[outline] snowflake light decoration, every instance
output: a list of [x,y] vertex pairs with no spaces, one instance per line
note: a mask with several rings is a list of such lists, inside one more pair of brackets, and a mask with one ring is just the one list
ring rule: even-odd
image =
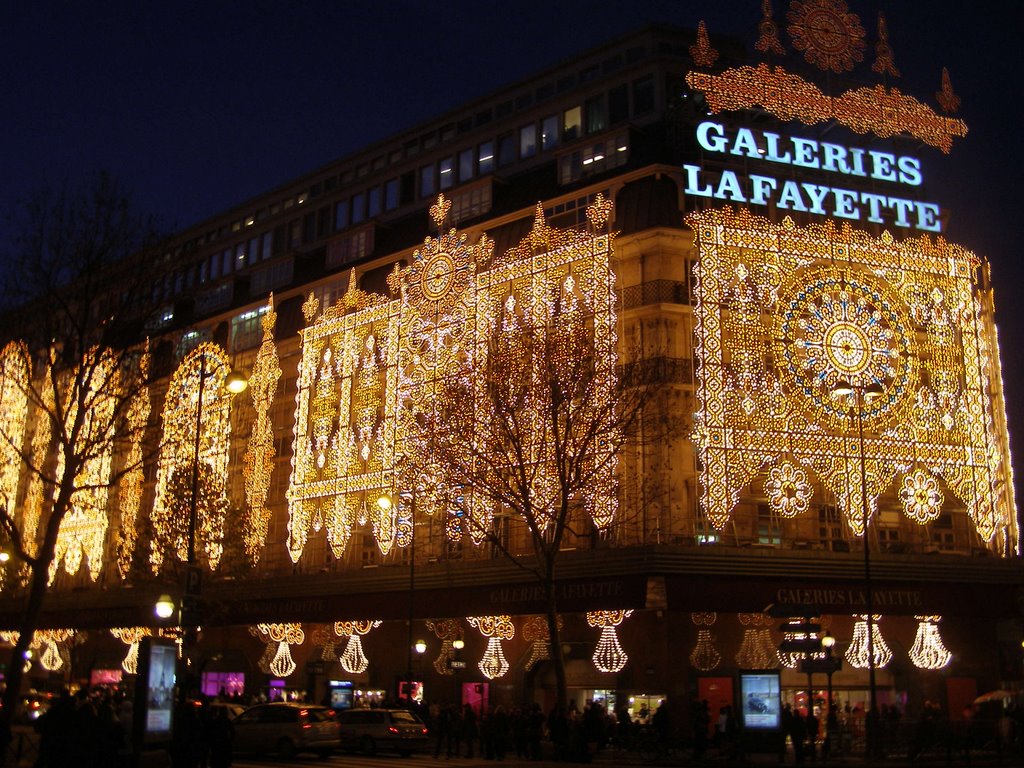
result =
[[935,615],[919,615],[915,617],[919,622],[914,642],[909,652],[909,656],[913,664],[920,669],[935,670],[945,668],[952,659],[952,654],[945,646],[940,635],[938,625],[941,620],[941,616]]
[[905,514],[911,519],[920,524],[926,524],[935,520],[939,517],[944,498],[942,493],[939,489],[937,480],[924,470],[918,469],[904,477],[899,494]]
[[[870,664],[870,656],[868,652],[868,624],[866,615],[859,615],[855,624],[853,636],[845,657],[851,666],[861,669],[868,668]],[[872,626],[872,643],[876,668],[883,668],[888,665],[892,658],[892,652],[883,639],[879,626],[880,615],[873,615]]]
[[808,482],[806,472],[790,462],[786,462],[770,470],[764,489],[772,510],[785,518],[795,517],[807,511],[812,493],[812,489]]

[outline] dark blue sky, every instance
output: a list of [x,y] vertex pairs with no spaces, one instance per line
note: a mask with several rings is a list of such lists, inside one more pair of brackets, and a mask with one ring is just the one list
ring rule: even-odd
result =
[[[654,20],[691,27],[704,18],[711,32],[736,33],[754,42],[761,0],[522,0],[498,2],[380,0],[362,3],[325,0],[164,2],[113,0],[94,2],[5,2],[0,15],[0,214],[39,186],[107,169],[131,188],[140,207],[159,216],[168,228],[184,227],[377,140]],[[948,237],[992,261],[1010,404],[1017,435],[1024,430],[1024,365],[1024,302],[1020,298],[1021,153],[1024,4],[1010,0],[853,0],[868,35],[867,63],[873,60],[876,10],[886,10],[901,89],[934,106],[942,66],[948,66],[970,131],[949,157],[924,149],[926,196],[952,211]],[[789,0],[774,0],[776,19],[782,21]],[[8,232],[0,226],[0,252],[8,247]]]

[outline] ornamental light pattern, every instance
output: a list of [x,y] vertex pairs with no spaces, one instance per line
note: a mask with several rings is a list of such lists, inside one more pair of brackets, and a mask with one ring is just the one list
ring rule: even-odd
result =
[[[196,462],[196,432],[199,428],[198,475],[196,546],[197,556],[202,553],[211,570],[217,569],[223,550],[224,520],[227,507],[226,484],[231,430],[230,415],[230,395],[225,384],[231,365],[224,350],[216,344],[202,343],[190,352],[175,371],[170,382],[163,411],[163,442],[158,462],[154,505],[152,519],[156,531],[149,560],[155,573],[161,572],[166,555],[163,543],[169,542],[170,555],[184,562],[187,558],[188,523],[192,476]],[[200,390],[202,395],[200,424],[199,400]]]
[[936,478],[924,470],[918,469],[912,473],[903,477],[899,495],[904,511],[907,517],[922,525],[932,522],[939,517],[944,498]]
[[699,612],[691,614],[691,620],[698,627],[696,643],[689,656],[690,663],[700,671],[706,672],[717,668],[721,660],[721,655],[714,645],[715,638],[709,628],[717,621],[717,614],[713,612]]
[[[863,497],[872,515],[878,499],[907,468],[915,465],[942,479],[947,490],[964,504],[979,535],[994,548],[1015,547],[1018,535],[1007,441],[994,330],[987,326],[975,278],[978,257],[956,245],[924,236],[897,242],[886,232],[877,238],[832,221],[799,228],[788,217],[779,225],[744,210],[717,209],[689,215],[701,256],[695,271],[694,303],[698,408],[693,435],[701,464],[701,506],[716,528],[726,525],[743,489],[764,470],[784,459],[798,462],[814,485],[834,494],[853,535],[863,534]],[[882,396],[857,408],[830,395],[840,381],[859,387],[881,384]],[[923,502],[909,511],[914,520],[934,514],[935,495],[926,493]],[[759,385],[752,395],[737,374],[738,366],[748,366]],[[863,456],[858,428],[864,427]]]
[[[438,519],[450,540],[460,540],[466,532],[479,545],[490,526],[491,508],[445,476],[442,463],[430,459],[444,405],[447,378],[481,367],[494,335],[519,320],[540,321],[553,314],[555,296],[577,308],[591,326],[600,386],[609,394],[616,381],[615,280],[610,265],[612,237],[548,227],[539,205],[530,234],[520,245],[495,259],[493,242],[484,235],[473,244],[466,234],[443,227],[451,204],[442,194],[430,212],[440,235],[426,238],[405,267],[398,264],[388,278],[391,298],[359,290],[353,271],[348,290],[335,305],[323,308],[312,294],[302,308],[308,326],[301,332],[302,355],[298,370],[291,477],[287,494],[289,514],[288,549],[293,562],[299,562],[310,535],[324,528],[332,554],[341,558],[356,527],[369,525],[381,554],[411,544],[414,514]],[[615,460],[610,440],[593,459],[603,474],[586,500],[588,514],[599,528],[607,527],[616,515]],[[540,509],[556,487],[550,456],[538,455],[535,488]],[[611,202],[601,198],[587,212],[594,227],[607,225]],[[383,494],[394,502],[385,511],[374,502]]]
[[145,627],[122,627],[109,630],[113,636],[128,645],[128,650],[121,664],[124,671],[129,674],[137,674],[137,669],[139,645],[142,639],[152,634],[150,629]]
[[453,675],[454,671],[451,667],[451,663],[456,657],[454,642],[463,638],[461,623],[455,619],[446,619],[442,620],[427,620],[426,625],[441,642],[440,652],[433,662],[433,667],[438,674],[448,676]]
[[601,672],[610,673],[616,673],[622,670],[628,661],[628,655],[622,649],[617,636],[616,627],[632,614],[632,610],[601,610],[586,613],[587,622],[592,627],[601,627],[601,635],[592,658],[596,668]]
[[260,665],[268,673],[280,678],[288,677],[295,671],[296,665],[291,655],[290,645],[301,645],[305,639],[305,634],[300,623],[261,623],[252,628],[254,634],[259,637],[264,638],[267,643],[267,648]]
[[136,523],[141,505],[145,476],[143,462],[143,441],[151,410],[149,386],[144,383],[149,379],[150,359],[149,346],[147,342],[139,358],[137,374],[138,384],[128,406],[128,421],[130,433],[130,442],[125,463],[125,471],[118,485],[118,509],[120,513],[120,524],[117,536],[116,554],[118,571],[123,579],[128,577],[138,533]]
[[245,549],[254,564],[258,563],[259,557],[266,540],[272,511],[266,507],[267,495],[275,462],[274,434],[270,414],[282,372],[273,335],[277,315],[273,307],[273,293],[268,300],[267,311],[262,316],[263,338],[256,360],[250,375],[248,389],[251,396],[255,414],[244,462],[243,473],[250,525],[246,533]]
[[[523,625],[523,639],[530,644],[530,653],[524,666],[527,671],[531,670],[538,662],[551,659],[550,633],[546,616],[537,615],[527,618]],[[559,632],[562,627],[562,617],[557,615],[556,619]]]
[[504,655],[501,640],[511,640],[515,634],[515,629],[510,616],[506,615],[479,617],[466,617],[469,624],[480,631],[482,635],[488,639],[487,647],[478,667],[483,675],[489,679],[496,679],[504,676],[509,671],[509,664]]
[[952,653],[945,647],[940,634],[938,625],[941,620],[941,616],[935,615],[919,615],[914,617],[919,621],[914,642],[909,651],[909,656],[913,664],[920,669],[935,670],[945,668],[952,659]]
[[[869,668],[871,656],[868,651],[868,626],[867,615],[857,615],[850,645],[846,652],[845,657],[851,666],[861,669]],[[871,644],[873,648],[874,664],[875,668],[883,668],[888,665],[892,658],[892,652],[886,643],[881,633],[879,625],[880,615],[873,615],[871,639]]]
[[808,482],[806,472],[788,461],[770,469],[764,488],[771,509],[784,518],[793,518],[807,511],[812,492],[812,488]]
[[363,620],[361,621],[340,621],[334,623],[334,634],[341,637],[349,637],[346,646],[339,658],[342,668],[353,674],[360,674],[368,668],[369,662],[363,651],[361,636],[367,634],[374,628],[380,626],[381,620]]
[[738,667],[742,669],[766,669],[778,665],[778,660],[774,649],[771,645],[770,635],[765,628],[766,621],[764,615],[760,613],[739,613],[738,618],[744,629],[740,647],[735,657]]
[[[44,485],[41,473],[35,472],[30,474],[23,510],[22,527],[22,539],[29,554],[35,555],[37,551],[37,533],[42,514],[44,499]],[[44,467],[49,452],[52,433],[52,424],[46,414],[53,413],[55,404],[53,387],[45,385],[41,387],[42,407],[36,411],[39,417],[35,419],[35,431],[32,438],[31,451],[33,466]],[[50,381],[53,372],[52,363],[48,363],[44,373],[43,382]]]
[[31,375],[31,361],[27,346],[22,342],[9,342],[0,353],[0,500],[10,509],[17,498],[22,459],[21,452],[25,437],[28,412],[28,388]]

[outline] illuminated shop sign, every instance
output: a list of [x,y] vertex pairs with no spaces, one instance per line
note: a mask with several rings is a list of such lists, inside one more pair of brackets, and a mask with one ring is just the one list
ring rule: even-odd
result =
[[[917,229],[930,232],[941,232],[939,205],[874,191],[863,191],[753,173],[744,175],[728,168],[705,179],[701,165],[683,164],[686,175],[685,194],[745,204],[762,205],[773,204],[779,209]],[[914,187],[922,184],[921,164],[918,159],[875,150],[868,150],[748,128],[731,131],[719,123],[704,121],[697,128],[697,141],[709,153],[748,158],[770,164],[812,169],[834,174]]]

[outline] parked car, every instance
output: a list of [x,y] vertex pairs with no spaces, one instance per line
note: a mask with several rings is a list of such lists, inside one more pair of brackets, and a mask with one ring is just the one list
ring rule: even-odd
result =
[[245,710],[232,721],[235,733],[233,749],[236,753],[275,754],[284,759],[289,759],[299,752],[311,752],[325,759],[339,746],[339,732],[334,710],[326,707],[287,702],[276,702],[254,706]]
[[349,751],[359,751],[366,755],[372,755],[379,751],[394,751],[404,757],[414,752],[426,750],[428,738],[428,729],[418,716],[406,710],[380,709],[351,709],[340,711],[337,716],[341,746]]

